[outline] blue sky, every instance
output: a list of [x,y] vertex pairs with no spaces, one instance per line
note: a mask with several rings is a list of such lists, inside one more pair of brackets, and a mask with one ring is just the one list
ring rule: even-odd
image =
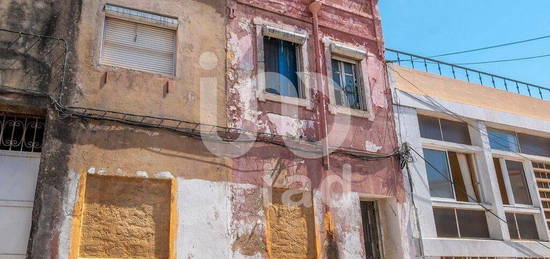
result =
[[[526,1],[508,0],[379,0],[379,6],[382,17],[383,30],[386,47],[413,53],[424,56],[429,56],[444,53],[464,50],[550,35],[550,0],[530,0]],[[550,87],[550,57],[537,59],[493,64],[469,65],[469,67],[519,80]],[[550,54],[550,37],[542,40],[489,50],[439,58],[443,60],[452,63],[474,62],[491,60],[515,58]]]

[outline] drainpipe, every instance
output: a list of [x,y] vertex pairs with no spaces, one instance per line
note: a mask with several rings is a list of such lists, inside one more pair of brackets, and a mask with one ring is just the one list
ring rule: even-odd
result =
[[313,38],[315,50],[315,72],[317,73],[316,80],[316,84],[318,87],[318,93],[316,96],[317,108],[317,112],[319,119],[319,138],[322,139],[323,151],[326,155],[322,157],[323,169],[323,176],[324,174],[324,170],[328,170],[330,167],[329,158],[328,153],[329,155],[328,139],[326,139],[328,134],[327,121],[327,94],[323,78],[322,61],[323,60],[322,56],[320,43],[319,24],[318,16],[323,4],[323,0],[313,0],[309,6],[309,10],[312,14],[313,18]]

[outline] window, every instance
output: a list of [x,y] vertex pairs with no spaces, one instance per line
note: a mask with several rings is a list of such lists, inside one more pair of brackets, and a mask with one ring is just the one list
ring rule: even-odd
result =
[[473,164],[473,159],[472,155],[448,151],[444,151],[428,149],[424,149],[424,156],[426,160],[426,166],[431,196],[434,197],[452,199],[465,202],[479,202],[479,193],[476,182],[477,178]]
[[361,46],[334,41],[328,37],[324,37],[323,41],[325,48],[325,54],[326,72],[330,79],[328,92],[328,96],[330,100],[328,108],[330,113],[335,114],[343,114],[373,120],[375,116],[372,100],[370,97],[370,83],[368,79],[368,61],[369,53],[364,46]]
[[366,256],[367,259],[381,259],[381,249],[379,233],[379,229],[377,206],[376,202],[370,201],[361,201],[361,210],[363,226],[364,237]]
[[513,152],[519,152],[519,147],[517,137],[515,133],[511,132],[503,131],[502,130],[488,129],[488,135],[489,139],[491,148],[494,149]]
[[434,208],[433,210],[438,238],[439,237],[450,238],[490,238],[486,216],[484,211],[466,210],[447,208]]
[[506,219],[511,239],[522,240],[536,240],[540,239],[539,237],[534,215],[522,214],[506,213]]
[[550,157],[550,139],[525,134],[506,131],[493,129],[489,129],[488,132],[491,148],[506,151],[515,152],[519,152],[527,154]]
[[343,106],[354,109],[363,109],[364,105],[362,103],[362,95],[357,78],[357,65],[354,63],[343,61],[336,59],[332,59],[332,69],[334,85],[334,93],[336,104],[340,106]]
[[517,204],[532,205],[532,201],[530,195],[522,162],[513,161],[495,158],[493,158],[501,195],[504,204]]
[[298,44],[280,39],[268,37],[264,37],[264,48],[266,80],[266,87],[265,91],[268,93],[290,97],[303,97],[300,91],[298,80],[298,67],[297,48]]
[[523,134],[517,134],[519,140],[521,152],[527,154],[543,156],[550,157],[550,139]]
[[158,20],[166,21],[170,21],[170,24],[177,23],[176,19],[170,18],[118,7],[106,5],[106,15],[103,36],[103,42],[101,52],[101,63],[107,65],[150,72],[168,75],[175,75],[176,45],[176,30],[160,27]]
[[469,134],[468,127],[466,123],[457,122],[448,120],[419,115],[418,117],[420,129],[420,135],[424,138],[439,140],[463,144],[471,145],[471,140]]
[[41,152],[44,132],[45,119],[41,117],[23,115],[11,114],[0,112],[0,150],[27,152]]

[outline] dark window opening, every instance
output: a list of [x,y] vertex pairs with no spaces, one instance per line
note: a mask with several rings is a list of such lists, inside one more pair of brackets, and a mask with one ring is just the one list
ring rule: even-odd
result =
[[4,150],[26,152],[41,152],[43,140],[45,122],[44,118],[33,116],[27,116],[4,113],[0,112],[0,150]]
[[264,37],[264,48],[266,80],[266,92],[269,93],[283,96],[303,98],[303,94],[300,91],[297,72],[298,72],[297,44],[290,42],[274,38]]
[[363,226],[364,237],[366,256],[367,259],[381,259],[382,256],[379,232],[378,215],[377,206],[376,202],[370,201],[361,201],[361,210]]

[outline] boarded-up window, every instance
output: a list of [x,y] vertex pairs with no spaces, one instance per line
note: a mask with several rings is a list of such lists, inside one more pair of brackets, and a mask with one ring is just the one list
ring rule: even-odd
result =
[[176,43],[176,31],[174,30],[119,19],[106,16],[104,32],[101,61],[102,64],[162,74],[171,75],[175,75]]
[[[272,204],[267,210],[267,224],[268,230],[267,239],[270,257],[274,259],[299,258],[302,259],[311,259],[315,258],[315,237],[314,226],[313,207],[290,205],[283,203],[283,194],[288,189],[273,189]],[[304,192],[289,197],[294,201],[298,201],[311,196]]]
[[169,258],[170,230],[171,193],[171,182],[162,180],[138,179],[89,175],[86,181],[86,185],[81,230],[80,246],[79,253],[80,257],[97,258]]

